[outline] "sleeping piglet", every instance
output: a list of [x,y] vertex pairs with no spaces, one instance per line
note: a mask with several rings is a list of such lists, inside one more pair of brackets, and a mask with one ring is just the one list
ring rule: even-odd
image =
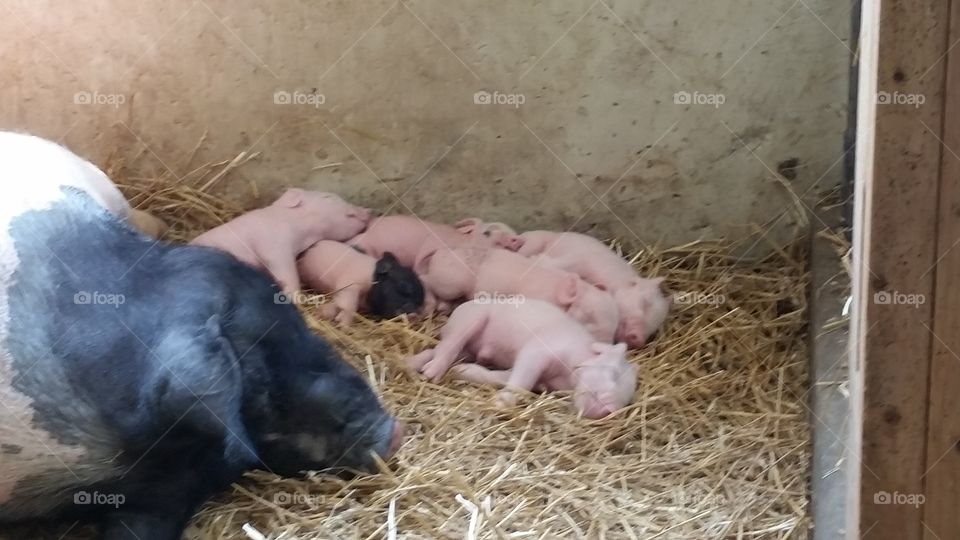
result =
[[512,228],[505,224],[500,222],[485,222],[478,218],[466,218],[456,223],[454,226],[459,232],[470,235],[481,236],[488,240],[495,247],[499,247],[513,251],[519,249],[523,242],[520,237]]
[[[482,304],[475,301],[464,303],[455,310],[442,330],[439,344],[412,357],[407,363],[435,383],[449,370],[459,379],[505,387],[498,397],[502,403],[511,404],[516,400],[515,390],[573,391],[574,406],[587,418],[602,418],[629,404],[632,400],[637,385],[637,369],[625,359],[626,345],[596,342],[579,323],[548,301],[528,300],[515,306],[503,304]],[[476,362],[453,366],[464,351]]]
[[321,241],[306,251],[298,262],[298,270],[303,283],[312,288],[333,295],[333,303],[324,315],[342,325],[349,325],[360,307],[379,317],[390,318],[406,313],[415,313],[422,308],[424,300],[424,289],[419,279],[411,269],[402,266],[390,252],[386,252],[379,260],[357,251],[348,245],[333,241]]
[[403,266],[414,267],[418,260],[438,249],[464,246],[493,247],[501,235],[493,235],[492,231],[480,219],[472,218],[458,222],[457,227],[423,220],[415,216],[396,215],[373,218],[364,232],[349,242],[371,256],[378,257],[388,251],[394,254]]
[[618,306],[609,294],[591,285],[570,272],[538,265],[535,260],[504,249],[469,248],[439,249],[421,260],[415,269],[427,288],[441,300],[454,301],[464,298],[478,298],[483,296],[497,302],[501,295],[510,295],[510,302],[520,302],[530,298],[548,301],[558,306],[583,325],[599,341],[612,344],[619,321]]
[[560,233],[549,231],[531,231],[520,234],[522,244],[517,253],[532,258],[541,264],[573,272],[589,283],[612,294],[619,308],[620,322],[616,338],[625,342],[632,348],[643,346],[663,323],[667,316],[671,303],[670,298],[664,295],[660,288],[663,278],[646,279],[639,277],[630,264],[597,239],[583,234],[568,232]]
[[297,273],[296,260],[298,255],[320,240],[346,240],[363,231],[370,218],[369,210],[351,205],[335,194],[293,188],[286,191],[279,199],[269,206],[246,213],[195,238],[191,244],[217,248],[258,269],[266,270],[287,294],[292,294],[300,289],[300,281]]

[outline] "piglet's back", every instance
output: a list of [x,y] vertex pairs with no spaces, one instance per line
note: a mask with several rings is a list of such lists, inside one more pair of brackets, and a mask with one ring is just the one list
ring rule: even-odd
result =
[[512,344],[517,349],[530,340],[537,340],[540,344],[548,347],[556,345],[558,354],[569,343],[589,344],[594,340],[585,328],[559,308],[549,302],[533,299],[500,299],[495,294],[465,303],[456,309],[451,317],[455,317],[462,309],[464,314],[483,314],[488,318],[480,340]]
[[359,252],[351,246],[335,241],[320,241],[304,253],[298,261],[298,271],[304,284],[311,288],[323,291],[331,291],[351,282],[371,281],[376,261],[368,255]]
[[629,263],[602,242],[590,236],[578,233],[567,232],[553,236],[540,256],[550,260],[550,264],[575,273],[589,283],[602,286],[608,289],[614,289],[629,286],[630,281],[639,277]]

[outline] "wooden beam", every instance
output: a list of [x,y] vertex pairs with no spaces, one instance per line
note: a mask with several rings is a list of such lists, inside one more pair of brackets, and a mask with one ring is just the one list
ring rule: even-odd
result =
[[859,129],[864,145],[859,147],[855,255],[858,274],[854,287],[853,352],[851,369],[852,417],[851,467],[859,468],[859,484],[852,476],[853,498],[859,497],[859,513],[852,516],[859,530],[848,530],[848,537],[875,540],[913,540],[925,537],[922,507],[903,503],[903,497],[923,495],[927,462],[928,403],[937,235],[937,224],[945,68],[943,60],[949,31],[948,3],[937,0],[888,0],[863,4],[860,113]]
[[[960,403],[956,398],[960,388],[960,283],[960,177],[960,62],[960,51],[952,49],[944,60],[946,71],[939,202],[936,277],[931,368],[925,482],[923,509],[924,539],[960,538]],[[953,2],[951,7],[949,41],[951,45],[960,39],[960,2]]]

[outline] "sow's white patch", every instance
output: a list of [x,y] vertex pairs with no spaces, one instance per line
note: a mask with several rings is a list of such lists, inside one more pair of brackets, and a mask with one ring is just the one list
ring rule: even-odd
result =
[[[8,228],[12,219],[28,210],[41,210],[64,197],[61,186],[72,186],[86,191],[98,202],[124,219],[129,211],[129,205],[117,188],[101,170],[59,145],[36,137],[0,131],[0,501],[1,513],[10,517],[44,510],[44,494],[67,493],[72,488],[104,474],[103,457],[94,458],[81,447],[65,445],[41,428],[32,425],[32,399],[13,388],[12,382],[16,376],[10,352],[4,349],[10,326],[9,290],[18,259]],[[43,485],[28,486],[18,485],[23,478],[39,479]],[[10,500],[15,491],[23,500]],[[42,500],[30,500],[35,496]]]

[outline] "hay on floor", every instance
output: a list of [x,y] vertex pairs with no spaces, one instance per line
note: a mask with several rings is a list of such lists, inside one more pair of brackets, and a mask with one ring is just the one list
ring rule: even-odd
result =
[[[373,322],[362,318],[349,329],[337,328],[319,318],[314,308],[304,309],[311,326],[366,375],[392,411],[411,428],[400,452],[381,474],[344,480],[318,473],[299,479],[284,479],[256,471],[207,506],[191,525],[189,537],[207,539],[454,538],[806,538],[809,530],[808,503],[810,432],[805,404],[808,388],[806,251],[790,245],[757,262],[736,259],[737,246],[720,243],[698,243],[660,250],[648,249],[631,257],[643,275],[664,276],[669,287],[678,294],[674,311],[653,345],[630,356],[642,373],[634,405],[600,422],[577,419],[566,395],[529,396],[513,409],[496,409],[493,389],[457,382],[427,383],[405,371],[404,358],[434,343],[442,320]],[[185,240],[238,214],[240,208],[201,189],[218,171],[213,166],[190,178],[127,178],[120,183],[135,205],[166,218],[172,226],[168,239]]]

